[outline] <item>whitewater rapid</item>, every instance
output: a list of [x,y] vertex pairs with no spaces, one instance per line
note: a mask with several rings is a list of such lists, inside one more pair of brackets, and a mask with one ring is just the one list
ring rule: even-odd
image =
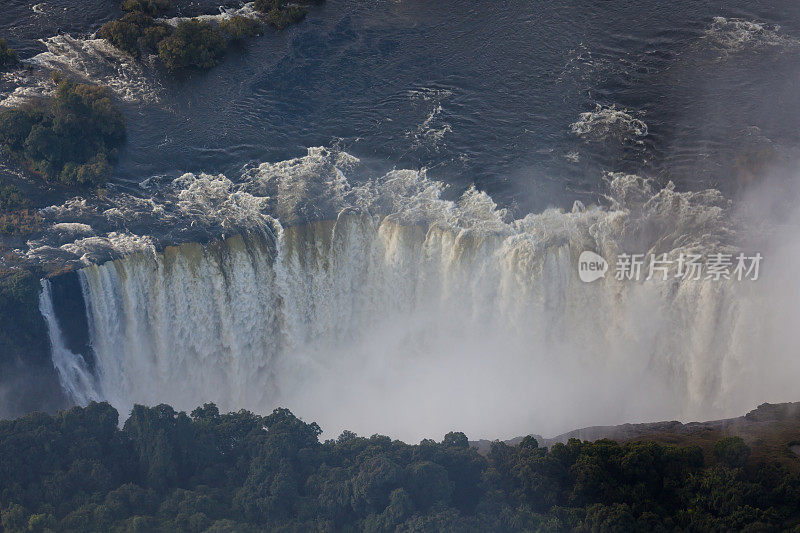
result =
[[[232,193],[221,177],[187,175],[176,181],[185,211],[253,225],[205,245],[193,243],[125,253],[121,258],[80,268],[94,362],[90,380],[80,371],[81,361],[65,364],[63,351],[54,349],[54,363],[75,402],[104,398],[126,413],[134,403],[167,403],[184,410],[212,400],[223,409],[247,408],[261,413],[285,405],[333,434],[345,428],[415,439],[459,428],[474,436],[511,436],[532,431],[549,434],[583,425],[642,420],[708,418],[738,413],[764,401],[790,394],[798,365],[780,351],[792,330],[769,282],[722,280],[617,281],[612,275],[591,284],[581,282],[576,272],[577,256],[586,249],[610,258],[623,251],[675,255],[687,251],[731,250],[730,205],[717,191],[677,192],[670,187],[659,190],[637,176],[610,175],[606,205],[547,211],[514,220],[485,194],[470,188],[457,202],[443,199],[443,186],[414,171],[396,171],[363,186],[348,184],[338,154],[312,149],[306,158],[259,166]],[[317,208],[320,219],[284,226],[281,220]],[[266,204],[283,217],[265,216]],[[43,291],[43,311],[53,306]],[[270,189],[276,196],[255,196]]]

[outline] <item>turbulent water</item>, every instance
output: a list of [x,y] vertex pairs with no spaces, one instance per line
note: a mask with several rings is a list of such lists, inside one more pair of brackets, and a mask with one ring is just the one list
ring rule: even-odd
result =
[[[151,177],[192,172],[222,173],[234,179],[243,163],[292,159],[310,146],[338,147],[382,168],[429,168],[441,179],[465,188],[474,183],[505,205],[518,204],[524,212],[591,199],[600,186],[603,170],[643,174],[675,182],[681,189],[716,187],[728,193],[743,179],[734,162],[741,153],[769,147],[777,151],[799,145],[795,110],[800,108],[797,65],[800,58],[800,5],[792,0],[734,0],[722,3],[640,0],[619,4],[586,0],[556,4],[539,0],[520,2],[472,1],[467,9],[459,0],[330,0],[313,8],[305,22],[282,33],[271,32],[229,52],[215,70],[175,78],[164,73],[149,60],[138,63],[112,49],[94,34],[101,23],[121,15],[117,3],[100,0],[12,0],[0,22],[0,32],[35,70],[33,74],[10,73],[0,79],[0,99],[14,104],[52,88],[47,71],[51,67],[77,79],[110,85],[128,114],[128,137],[110,189],[142,194],[138,184]],[[219,12],[218,2],[177,0],[179,15]],[[226,1],[223,13],[249,9],[242,2]]]
[[[40,305],[62,386],[76,404],[105,398],[125,412],[135,403],[170,403],[185,410],[213,400],[224,409],[249,408],[262,413],[282,404],[334,434],[344,428],[416,439],[459,428],[478,438],[557,432],[584,425],[671,418],[707,418],[738,414],[763,401],[795,400],[797,328],[792,323],[800,293],[793,269],[798,262],[795,172],[798,150],[800,3],[782,0],[733,1],[720,5],[687,1],[579,2],[459,2],[330,0],[312,9],[304,23],[237,46],[212,72],[175,77],[164,74],[153,57],[137,62],[95,37],[98,25],[119,15],[116,5],[98,0],[32,2],[13,0],[0,30],[30,67],[0,77],[0,106],[16,106],[54,90],[49,71],[109,86],[128,117],[128,139],[105,195],[73,198],[40,210],[45,230],[14,253],[51,270],[77,269],[87,318],[90,349],[76,354],[51,281],[44,281]],[[620,253],[765,253],[760,281],[617,281],[611,276],[586,285],[576,275],[577,257],[586,249],[612,260]],[[212,12],[211,19],[253,12],[248,3],[178,2],[177,18]],[[0,178],[27,184],[10,162],[0,161]]]

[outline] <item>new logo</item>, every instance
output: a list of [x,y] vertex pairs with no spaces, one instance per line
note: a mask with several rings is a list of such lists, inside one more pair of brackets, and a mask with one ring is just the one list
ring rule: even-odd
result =
[[608,264],[603,257],[591,251],[584,251],[579,255],[578,268],[579,278],[584,282],[589,283],[604,277],[608,269]]

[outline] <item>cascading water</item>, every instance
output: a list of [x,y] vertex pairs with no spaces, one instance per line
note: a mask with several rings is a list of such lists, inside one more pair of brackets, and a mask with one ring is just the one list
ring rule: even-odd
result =
[[45,320],[51,345],[52,360],[58,374],[60,382],[65,391],[76,403],[84,405],[91,401],[101,399],[95,388],[95,379],[88,367],[83,357],[70,351],[63,339],[63,335],[54,311],[51,283],[47,280],[43,280],[40,296],[40,310]]
[[[780,309],[765,305],[765,285],[746,281],[683,280],[617,281],[611,275],[590,285],[579,280],[575,266],[579,252],[591,249],[610,259],[622,251],[676,255],[682,251],[727,249],[726,203],[717,192],[678,193],[669,188],[657,192],[635,176],[611,176],[609,208],[575,206],[571,213],[553,209],[512,221],[485,194],[469,189],[457,203],[441,199],[441,189],[422,174],[395,172],[362,190],[332,179],[327,201],[339,211],[333,219],[288,226],[262,216],[260,227],[207,245],[189,244],[137,253],[80,270],[95,361],[95,376],[87,376],[81,359],[58,348],[58,325],[49,317],[54,362],[67,389],[79,403],[99,396],[126,412],[135,403],[168,403],[185,410],[212,400],[223,409],[248,408],[262,413],[282,404],[333,432],[347,428],[414,438],[458,428],[475,435],[513,435],[533,431],[554,433],[584,424],[732,414],[791,389],[791,377],[776,340]],[[220,194],[220,178],[184,176],[180,201],[240,218],[246,207],[261,206],[244,192]],[[285,163],[255,172],[272,185],[301,182],[294,167]],[[282,191],[277,211],[303,208],[301,197]],[[46,289],[41,302],[46,317],[52,304]],[[266,184],[255,179],[244,186],[252,193]],[[336,204],[330,197],[359,199]],[[213,184],[214,195],[197,192]]]

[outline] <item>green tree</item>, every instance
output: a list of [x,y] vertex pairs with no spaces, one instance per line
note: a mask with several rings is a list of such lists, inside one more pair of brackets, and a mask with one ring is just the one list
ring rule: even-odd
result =
[[29,200],[25,197],[20,189],[13,185],[8,185],[0,188],[0,212],[7,211],[14,211],[28,208],[30,204]]
[[307,15],[307,7],[292,3],[287,0],[255,0],[254,5],[255,9],[263,14],[268,23],[280,30],[300,21]]
[[222,21],[219,26],[220,30],[233,41],[242,41],[260,34],[263,29],[261,24],[258,20],[240,15],[236,15]]
[[217,65],[225,51],[226,45],[225,40],[221,33],[209,23],[196,20],[190,20],[179,23],[173,34],[158,43],[158,51],[159,57],[167,69],[173,72],[185,69],[209,69]]
[[171,0],[124,0],[122,6],[123,11],[144,13],[151,16],[156,16],[164,13],[168,11],[172,8]]
[[132,12],[125,15],[119,19],[113,20],[103,25],[98,32],[98,36],[109,41],[112,45],[121,50],[128,53],[134,57],[139,58],[141,54],[140,45],[146,43],[150,48],[154,48],[152,42],[153,36],[146,37],[146,33],[155,27],[164,29],[164,25],[160,25],[156,26],[154,19],[150,15],[140,12]]
[[436,463],[428,461],[420,461],[409,466],[407,470],[407,486],[416,508],[426,510],[435,504],[439,503],[447,506],[450,502],[453,490],[453,484],[450,480],[446,468]]

